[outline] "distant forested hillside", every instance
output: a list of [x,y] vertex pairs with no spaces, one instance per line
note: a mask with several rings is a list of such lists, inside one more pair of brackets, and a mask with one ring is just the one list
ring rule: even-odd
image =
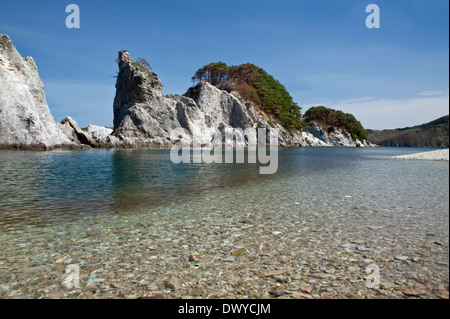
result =
[[403,147],[424,147],[449,148],[449,117],[448,115],[431,122],[417,126],[391,130],[367,130],[368,136],[368,140],[372,143],[382,146]]

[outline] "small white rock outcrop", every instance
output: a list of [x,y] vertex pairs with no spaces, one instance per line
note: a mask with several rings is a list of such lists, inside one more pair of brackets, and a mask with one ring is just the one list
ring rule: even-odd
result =
[[310,127],[309,132],[315,137],[323,141],[326,145],[330,146],[353,147],[371,147],[375,146],[366,140],[362,141],[352,138],[349,132],[344,132],[338,128],[334,128],[334,130],[330,132],[326,132],[323,127],[318,124],[314,122],[308,122]]

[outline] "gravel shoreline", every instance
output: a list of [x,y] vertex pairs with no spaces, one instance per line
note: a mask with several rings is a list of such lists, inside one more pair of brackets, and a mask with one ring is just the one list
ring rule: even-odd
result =
[[442,150],[432,151],[428,152],[418,153],[407,155],[397,156],[391,157],[395,159],[414,160],[437,161],[445,162],[449,162],[449,149],[446,149]]

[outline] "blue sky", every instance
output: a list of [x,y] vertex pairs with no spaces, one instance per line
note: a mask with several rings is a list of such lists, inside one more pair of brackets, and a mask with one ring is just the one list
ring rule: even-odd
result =
[[[142,57],[148,60],[164,85],[164,93],[182,94],[191,86],[190,78],[198,68],[211,62],[222,61],[230,65],[250,62],[260,66],[286,86],[296,102],[306,111],[310,106],[323,105],[354,114],[366,128],[378,129],[404,127],[427,122],[449,113],[449,2],[445,0],[341,0],[280,0],[276,1],[256,0],[221,1],[207,0],[179,1],[173,0],[123,1],[117,0],[17,1],[2,2],[0,14],[0,33],[8,34],[22,56],[33,56],[45,86],[47,101],[54,117],[58,121],[70,114],[82,127],[88,124],[112,126],[115,79],[110,76],[117,73],[116,57],[119,50],[127,49],[133,58]],[[367,4],[376,3],[381,9],[381,29],[368,29],[365,24]],[[72,2],[80,7],[81,29],[66,29],[66,6]]]

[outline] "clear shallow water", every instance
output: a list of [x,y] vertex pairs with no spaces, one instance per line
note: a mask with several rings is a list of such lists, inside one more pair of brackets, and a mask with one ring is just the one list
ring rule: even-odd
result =
[[[387,156],[420,152],[428,149],[405,149],[303,148],[279,150],[279,171],[274,175],[260,175],[257,164],[188,164],[174,165],[169,161],[169,150],[96,150],[81,152],[0,152],[0,297],[27,298],[130,298],[153,295],[158,291],[168,298],[182,298],[192,289],[200,289],[203,298],[272,298],[270,291],[279,285],[267,272],[289,269],[289,279],[283,284],[291,297],[300,293],[300,297],[367,298],[407,298],[408,286],[420,284],[424,298],[448,298],[449,163],[395,160]],[[67,264],[77,264],[81,270],[81,288],[89,284],[89,278],[100,278],[95,290],[69,289],[63,284]],[[374,263],[381,268],[383,288],[377,291],[366,288],[366,266]],[[181,285],[174,290],[159,287],[173,275]],[[302,295],[301,287],[313,283],[312,295]],[[192,265],[190,254],[198,255],[200,265]],[[396,256],[407,256],[407,262],[397,260]]]
[[[0,151],[0,228],[6,230],[28,225],[47,226],[51,224],[73,222],[85,217],[143,213],[147,210],[174,203],[187,203],[194,198],[199,199],[219,193],[232,195],[243,189],[252,195],[252,201],[264,202],[276,192],[277,202],[269,203],[275,211],[279,205],[300,201],[306,206],[317,201],[323,202],[350,197],[370,200],[379,197],[379,204],[387,200],[392,206],[401,208],[420,203],[421,207],[446,206],[448,212],[449,182],[448,163],[394,160],[386,157],[430,150],[410,148],[384,148],[366,149],[344,148],[301,148],[297,149],[279,149],[279,171],[274,175],[259,175],[258,164],[173,164],[169,157],[169,150],[140,149],[136,150],[97,150],[78,152],[26,152]],[[222,200],[217,199],[215,204],[226,205]],[[371,209],[376,209],[377,201],[373,201]],[[234,204],[242,206],[246,202]],[[234,202],[234,197],[228,199]]]
[[176,165],[171,162],[168,150],[147,150],[97,150],[81,152],[20,152],[6,151],[0,153],[0,179],[1,183],[0,196],[0,227],[15,226],[22,224],[42,224],[73,221],[84,216],[93,216],[101,214],[115,214],[128,213],[186,199],[210,190],[254,183],[264,178],[258,174],[257,166],[244,164],[232,165],[212,165],[202,164]]

